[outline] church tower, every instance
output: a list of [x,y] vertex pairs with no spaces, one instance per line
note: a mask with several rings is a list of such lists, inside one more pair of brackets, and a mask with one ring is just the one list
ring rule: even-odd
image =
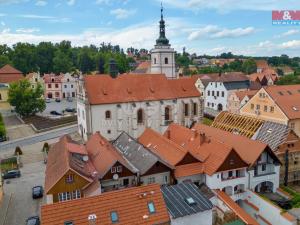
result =
[[168,79],[175,79],[177,78],[175,68],[175,52],[174,50],[169,43],[169,41],[166,37],[165,32],[165,22],[163,16],[163,7],[161,7],[161,19],[159,23],[160,30],[159,33],[159,37],[156,41],[156,46],[155,44],[154,49],[151,50],[151,73],[156,74],[165,74]]

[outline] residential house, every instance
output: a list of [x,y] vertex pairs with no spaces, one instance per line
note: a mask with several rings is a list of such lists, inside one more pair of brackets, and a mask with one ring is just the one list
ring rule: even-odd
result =
[[167,208],[165,204],[164,199],[160,190],[160,186],[156,184],[151,184],[153,185],[142,186],[125,189],[101,194],[96,196],[80,199],[64,202],[56,203],[48,205],[43,205],[41,208],[41,224],[44,225],[75,225],[98,224],[104,225],[113,224],[132,224],[146,225],[150,224],[165,225],[171,225]]
[[9,65],[4,65],[0,70],[0,111],[3,113],[9,112],[11,109],[11,107],[9,103],[8,102],[8,94],[9,84],[12,84],[10,83],[18,81],[22,79],[23,79],[23,73]]
[[255,60],[257,68],[257,73],[262,73],[265,69],[269,69],[269,66],[267,61],[265,60]]
[[228,108],[228,98],[231,93],[238,90],[246,90],[250,88],[250,82],[247,76],[242,73],[238,72],[234,72],[230,73],[220,74],[219,77],[210,82],[209,83],[205,89],[205,109],[208,109],[220,112],[220,111],[227,110]]
[[280,168],[280,183],[287,183],[291,182],[295,183],[299,182],[300,178],[300,165],[298,161],[300,152],[300,138],[286,125],[273,122],[267,121],[262,120],[255,117],[242,115],[233,114],[228,112],[221,112],[215,119],[212,124],[213,127],[244,136],[255,140],[259,140],[269,145],[269,146],[274,152],[283,164]]
[[103,136],[109,140],[115,140],[124,130],[135,139],[144,131],[146,127],[150,127],[159,132],[164,132],[170,122],[175,122],[187,126],[191,126],[191,124],[202,120],[203,112],[203,106],[199,91],[196,89],[193,79],[179,79],[169,80],[162,74],[126,74],[113,78],[108,75],[88,75],[79,80],[77,92],[78,99],[77,103],[78,125],[79,132],[86,141],[93,132],[100,131]]
[[228,112],[239,114],[240,108],[244,105],[254,96],[257,91],[258,90],[245,90],[243,91],[236,91],[231,93],[228,98]]
[[62,74],[61,84],[62,90],[62,98],[75,98],[76,96],[76,79],[69,73],[65,73],[67,74]]
[[155,155],[149,150],[125,132],[122,132],[117,139],[113,141],[113,146],[117,149],[128,162],[138,170],[138,183],[142,185],[154,183],[158,183],[162,185],[170,184],[174,183],[172,175],[174,168],[170,165]]
[[60,202],[80,198],[84,196],[89,196],[89,187],[91,186],[95,187],[95,193],[101,193],[100,184],[96,178],[96,171],[92,163],[84,146],[73,142],[69,136],[66,135],[61,137],[58,142],[51,146],[48,156],[45,177],[45,192],[47,196],[47,203]]
[[62,94],[62,83],[63,75],[47,74],[45,74],[43,78],[44,82],[45,94],[45,98],[56,99],[62,99],[63,95]]
[[243,115],[253,116],[257,118],[287,125],[300,137],[300,85],[284,85],[282,86],[269,86],[261,88],[240,110],[240,113]]
[[278,74],[274,71],[276,70],[270,69],[266,69],[259,73],[254,73],[249,75],[249,79],[253,82],[256,82],[262,85],[263,86],[267,86],[274,85],[278,80]]
[[213,216],[212,210],[213,206],[212,204],[205,196],[195,184],[191,183],[180,183],[180,184],[168,186],[162,186],[161,189],[163,196],[171,218],[171,225],[197,224],[206,225],[211,225],[213,224],[212,220]]
[[[144,133],[137,140],[165,161],[175,167],[174,177],[179,183],[187,181],[191,181],[198,185],[204,183],[211,189],[219,189],[223,190],[235,200],[243,198],[243,192],[247,189],[258,191],[271,191],[275,192],[279,185],[279,171],[280,163],[276,156],[268,146],[262,142],[251,140],[245,137],[200,124],[196,124],[192,130],[172,123],[168,128],[166,132],[162,135],[150,129],[146,129]],[[251,151],[244,147],[251,146]]]
[[135,69],[135,70],[132,71],[132,73],[143,74],[149,74],[151,71],[151,61],[149,60],[145,60],[147,61],[141,61]]
[[26,79],[28,79],[31,84],[31,86],[34,90],[37,86],[37,84],[41,84],[44,88],[44,80],[40,77],[40,73],[37,73],[33,72],[35,73],[30,73],[26,75]]

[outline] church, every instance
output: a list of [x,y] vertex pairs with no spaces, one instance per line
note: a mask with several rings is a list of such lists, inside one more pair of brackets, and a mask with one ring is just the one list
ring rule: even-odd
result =
[[85,141],[96,132],[100,132],[102,136],[109,140],[114,140],[124,131],[134,138],[139,137],[147,127],[161,133],[165,132],[169,124],[173,122],[190,128],[194,123],[202,121],[203,115],[203,99],[198,89],[196,88],[194,79],[180,78],[176,77],[175,64],[175,51],[171,47],[165,33],[165,22],[163,16],[163,10],[161,10],[161,15],[159,36],[154,47],[151,51],[151,73],[133,74],[107,75],[99,74],[82,76],[77,83],[77,106],[78,128],[79,133]]

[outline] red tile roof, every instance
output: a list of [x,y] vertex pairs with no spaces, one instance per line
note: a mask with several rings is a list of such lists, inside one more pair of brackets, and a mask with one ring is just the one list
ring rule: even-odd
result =
[[258,68],[264,69],[269,67],[269,66],[266,60],[256,60],[257,69]]
[[[88,216],[92,214],[97,215],[96,224],[107,225],[112,225],[111,216],[111,212],[117,212],[118,216],[118,224],[127,225],[144,225],[169,223],[170,221],[169,215],[161,192],[159,184],[154,184],[152,185],[142,186],[104,193],[97,196],[90,197],[64,202],[51,204],[42,206],[41,211],[41,225],[61,225],[68,221],[73,221],[74,224],[79,225],[88,225]],[[151,214],[148,209],[148,202],[153,202],[156,212]]]
[[45,189],[46,193],[49,192],[54,185],[70,170],[72,170],[78,174],[89,182],[93,182],[92,175],[94,169],[90,162],[84,163],[82,168],[72,161],[74,160],[69,151],[70,144],[75,145],[72,140],[68,135],[64,135],[66,136],[61,137],[59,141],[52,146],[50,148],[48,155],[46,170],[45,185]]
[[96,132],[95,134],[90,137],[86,144],[86,150],[88,153],[89,158],[94,166],[98,174],[98,177],[101,178],[107,173],[116,162],[119,162],[133,173],[137,172],[122,156],[114,147],[113,145],[102,136],[101,136],[99,132]]
[[[64,75],[62,74],[58,75],[54,74],[44,74],[43,78],[45,83],[61,83]],[[54,82],[52,82],[52,79],[54,79]]]
[[200,94],[192,81],[181,82],[169,80],[162,74],[123,74],[114,79],[108,75],[88,75],[84,77],[85,86],[90,104],[105,104],[116,103],[131,102],[146,101],[163,100],[190,97],[200,97]]
[[176,178],[191,176],[200,174],[204,173],[204,164],[200,162],[196,162],[198,163],[193,163],[181,165],[175,167],[175,172],[174,174]]
[[240,99],[238,100],[242,101],[246,95],[247,96],[250,98],[251,98],[256,94],[258,90],[245,90],[243,91],[237,91],[235,92],[236,96]]
[[248,225],[259,225],[259,223],[253,218],[243,209],[236,203],[225,193],[224,192],[219,190],[215,190],[219,199],[223,201],[240,219],[245,223]]
[[9,65],[4,65],[0,70],[0,83],[11,83],[19,80],[24,78],[22,72],[21,72],[18,70]]
[[291,85],[273,86],[263,87],[266,91],[285,114],[289,119],[299,119],[300,117],[300,86],[299,84],[297,85]]

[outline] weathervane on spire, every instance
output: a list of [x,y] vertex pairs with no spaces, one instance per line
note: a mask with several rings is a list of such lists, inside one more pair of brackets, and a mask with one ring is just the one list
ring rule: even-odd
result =
[[156,41],[156,45],[169,45],[169,40],[166,38],[165,33],[165,22],[163,18],[163,5],[161,0],[161,19],[159,23],[160,30],[159,34],[160,34],[158,39]]
[[161,0],[161,19],[163,19],[163,4]]

